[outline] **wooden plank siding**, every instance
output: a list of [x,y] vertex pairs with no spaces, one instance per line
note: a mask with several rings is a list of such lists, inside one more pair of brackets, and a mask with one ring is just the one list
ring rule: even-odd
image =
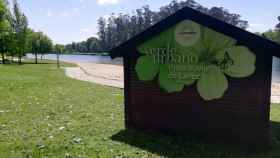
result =
[[196,84],[186,88],[181,92],[168,94],[159,88],[157,81],[145,82],[139,80],[134,68],[138,57],[124,57],[125,83],[125,111],[126,127],[129,128],[169,131],[181,131],[200,134],[213,139],[219,139],[228,142],[241,142],[262,144],[269,144],[270,140],[269,111],[270,103],[272,63],[272,57],[261,53],[256,53],[257,59],[255,74],[247,78],[237,79],[227,77],[229,81],[229,87],[226,93],[222,99],[211,101],[205,101],[201,98],[196,89]]

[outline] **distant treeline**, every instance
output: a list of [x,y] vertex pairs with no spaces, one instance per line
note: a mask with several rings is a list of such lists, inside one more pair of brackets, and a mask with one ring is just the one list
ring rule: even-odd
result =
[[209,9],[201,5],[193,0],[180,1],[173,0],[171,3],[165,6],[161,7],[159,11],[152,11],[148,5],[144,6],[141,8],[137,9],[131,14],[113,14],[108,18],[102,17],[98,19],[98,38],[93,37],[88,39],[85,41],[77,43],[74,42],[65,46],[66,52],[89,52],[87,53],[96,52],[102,52],[105,50],[109,50],[114,47],[122,43],[141,32],[184,7],[187,6],[205,13],[229,23],[244,29],[248,28],[248,22],[244,20],[241,20],[241,16],[239,14],[231,13],[225,9],[220,7],[213,7]]
[[88,38],[86,41],[78,42],[73,42],[70,44],[65,45],[65,53],[70,53],[68,54],[75,53],[83,54],[92,53],[102,53],[106,52],[107,49],[105,49],[100,46],[100,42],[98,38],[94,37],[90,37],[92,38]]

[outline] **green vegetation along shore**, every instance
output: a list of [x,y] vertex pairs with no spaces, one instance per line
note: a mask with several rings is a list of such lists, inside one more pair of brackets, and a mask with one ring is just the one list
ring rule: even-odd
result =
[[[0,155],[4,158],[19,158],[23,157],[34,158],[41,158],[45,157],[52,158],[93,158],[97,157],[104,158],[112,158],[117,157],[128,158],[153,157],[157,158],[161,157],[174,158],[178,157],[207,158],[242,158],[246,157],[259,158],[267,158],[278,157],[280,154],[280,106],[273,106],[271,115],[272,125],[273,147],[266,152],[250,152],[240,149],[223,145],[215,145],[202,142],[193,138],[183,137],[175,137],[163,135],[149,134],[145,134],[139,131],[124,131],[123,108],[123,91],[119,89],[101,86],[91,83],[74,80],[66,77],[62,69],[57,69],[55,63],[45,61],[37,65],[33,64],[13,65],[0,65],[1,76],[0,87]],[[63,66],[74,66],[74,65],[63,63]]]

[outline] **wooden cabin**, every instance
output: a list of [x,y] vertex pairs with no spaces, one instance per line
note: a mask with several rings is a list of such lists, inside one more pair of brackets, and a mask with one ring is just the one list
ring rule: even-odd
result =
[[111,51],[111,58],[123,57],[124,61],[125,89],[125,123],[127,128],[146,130],[183,132],[202,135],[215,140],[221,140],[227,142],[236,142],[265,145],[270,143],[270,100],[271,92],[272,60],[273,56],[280,57],[280,46],[273,42],[190,8],[186,7],[182,9],[143,32],[117,47]]

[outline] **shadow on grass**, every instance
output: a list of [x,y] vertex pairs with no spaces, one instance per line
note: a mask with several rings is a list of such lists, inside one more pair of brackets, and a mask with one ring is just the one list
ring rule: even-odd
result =
[[[23,61],[20,63],[16,61],[6,60],[4,64],[1,62],[0,63],[0,64],[7,65],[16,65],[31,64],[36,64],[35,61],[27,60]],[[55,62],[53,61],[47,61],[49,60],[45,61],[44,60],[42,61],[38,61],[37,65],[38,63],[38,65],[41,64],[55,64]]]
[[32,64],[37,65],[43,65],[54,64],[56,63],[44,62],[38,62],[37,64],[33,62],[24,62],[21,64],[29,64],[34,65]]
[[[42,60],[38,60],[37,66],[38,65],[49,65],[47,64],[53,65],[57,65],[57,61],[56,60],[52,60],[44,59]],[[63,61],[60,60],[59,62],[60,66],[71,67],[77,67],[77,64]],[[35,61],[31,60],[26,60],[25,59],[24,64],[29,64],[33,65],[32,64],[36,65]]]
[[[57,63],[57,61],[55,60],[45,60],[47,59],[42,60],[38,60],[38,63],[34,63],[36,62],[30,59],[27,60],[24,60],[20,63],[19,63],[16,61],[11,61],[7,62],[4,64],[0,62],[0,65],[10,66],[19,65],[19,66],[24,65],[56,65]],[[77,67],[77,65],[73,63],[63,62],[65,61],[60,61],[60,66],[73,67]]]
[[[273,143],[279,143],[280,145],[280,122],[271,121],[271,129],[272,139]],[[280,152],[280,147],[279,150]]]
[[232,145],[221,143],[211,143],[200,137],[182,136],[177,136],[166,134],[161,134],[153,132],[143,132],[136,130],[123,130],[116,134],[111,137],[112,140],[124,143],[161,156],[169,158],[175,158],[190,157],[194,158],[198,157],[209,158],[215,157],[216,158],[225,158],[223,157],[232,158],[246,157],[250,158],[261,157],[259,158],[269,157],[273,157],[273,155],[280,155],[280,145],[279,147],[280,139],[280,122],[271,122],[272,128],[272,146],[268,148],[264,149],[247,147],[244,146]]

